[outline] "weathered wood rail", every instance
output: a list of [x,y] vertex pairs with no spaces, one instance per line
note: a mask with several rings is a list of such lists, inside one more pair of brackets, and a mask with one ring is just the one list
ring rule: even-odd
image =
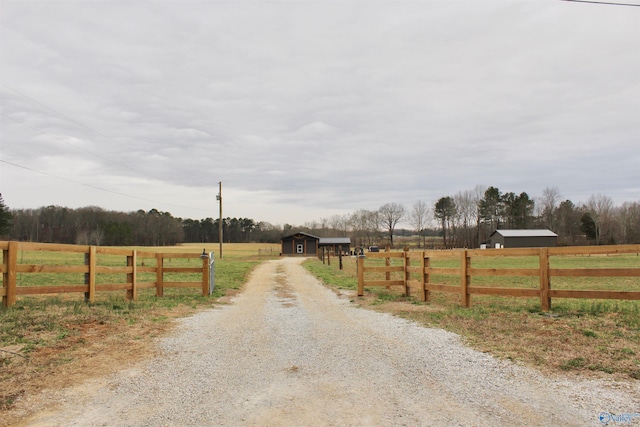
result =
[[[157,297],[163,297],[165,288],[200,287],[203,295],[207,295],[209,290],[209,256],[196,253],[187,253],[144,251],[134,249],[77,245],[35,243],[11,241],[1,241],[0,246],[2,253],[2,262],[0,269],[2,276],[2,284],[0,290],[3,306],[10,307],[16,303],[17,295],[28,295],[70,293],[84,293],[86,302],[94,302],[97,292],[124,290],[128,299],[135,300],[140,289],[155,289]],[[73,265],[25,263],[18,262],[20,252],[47,252],[84,255],[84,262]],[[84,283],[80,284],[75,283],[17,286],[18,273],[35,274],[71,274],[84,275]],[[201,281],[167,281],[165,273],[200,273]],[[165,259],[182,259],[201,258],[202,263],[196,267],[172,266],[165,266]],[[108,255],[125,257],[121,265],[102,265],[98,263],[98,255]],[[101,274],[110,279],[116,275],[123,280],[107,283],[98,283],[97,279]],[[146,273],[146,277],[155,277],[153,281],[139,281],[140,276]],[[155,260],[155,265],[145,265],[150,260]],[[145,263],[139,263],[143,258]]]
[[[430,292],[442,292],[459,294],[463,306],[470,307],[472,295],[496,295],[510,297],[535,297],[540,299],[541,310],[550,311],[552,298],[577,298],[600,299],[640,300],[640,291],[584,289],[551,289],[552,278],[563,277],[590,277],[594,278],[617,277],[640,277],[640,256],[637,265],[629,268],[550,268],[550,258],[556,256],[575,256],[640,254],[640,245],[607,246],[501,249],[434,251],[414,251],[369,253],[366,257],[360,257],[357,261],[358,295],[363,296],[365,287],[382,287],[401,286],[406,295],[417,294],[422,301],[430,300]],[[488,257],[538,257],[538,264],[537,268],[473,268],[473,261]],[[511,276],[537,277],[540,285],[536,288],[495,286],[474,286],[471,278],[484,276],[500,277]],[[459,285],[433,282],[433,275],[459,276]],[[459,267],[432,267],[432,261],[459,261]],[[375,266],[367,265],[368,259],[375,260],[385,259],[385,266]],[[379,277],[384,272],[385,278],[370,279],[372,273]],[[393,259],[399,259],[402,265],[392,266]]]

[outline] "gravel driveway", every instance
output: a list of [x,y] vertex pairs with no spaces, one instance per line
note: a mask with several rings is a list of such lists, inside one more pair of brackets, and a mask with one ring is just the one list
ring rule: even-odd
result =
[[[66,404],[57,411],[40,415],[24,425],[101,426],[207,426],[211,425],[292,426],[391,426],[604,425],[598,420],[601,413],[640,413],[640,401],[637,383],[630,386],[594,381],[551,380],[533,371],[464,347],[456,335],[437,329],[426,329],[401,319],[359,308],[324,287],[301,266],[300,258],[283,258],[264,263],[255,270],[243,293],[236,297],[231,305],[206,311],[182,320],[175,334],[160,341],[161,356],[89,386],[83,386],[68,394]],[[630,423],[640,425],[640,417]]]

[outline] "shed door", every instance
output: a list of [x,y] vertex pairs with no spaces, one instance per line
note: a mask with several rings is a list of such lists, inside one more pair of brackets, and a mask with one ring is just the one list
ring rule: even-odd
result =
[[296,253],[299,254],[303,254],[304,249],[304,245],[302,243],[298,243],[296,246]]

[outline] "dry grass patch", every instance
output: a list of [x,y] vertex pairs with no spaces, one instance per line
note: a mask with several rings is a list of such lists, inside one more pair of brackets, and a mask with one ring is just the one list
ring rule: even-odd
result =
[[363,306],[409,319],[427,327],[438,327],[460,334],[472,347],[495,356],[531,366],[548,373],[561,374],[576,374],[593,377],[606,377],[618,379],[640,379],[640,333],[638,329],[621,326],[619,313],[606,313],[599,315],[572,313],[560,315],[527,310],[515,311],[509,307],[488,309],[482,306],[468,309],[451,306],[440,306],[430,303],[400,302],[377,298],[374,293],[356,300]]
[[354,297],[357,281],[352,270],[340,271],[316,261],[310,261],[304,265],[324,282],[344,295],[344,289],[350,289],[349,298],[363,307],[404,317],[427,327],[438,327],[454,332],[462,336],[470,346],[498,357],[524,364],[554,375],[578,375],[592,377],[603,377],[624,380],[640,380],[640,301],[565,300],[554,300],[552,313],[541,313],[538,299],[473,296],[471,308],[460,307],[459,295],[432,292],[430,302],[423,303],[411,297],[405,297],[398,289],[374,288],[368,289],[363,297]]
[[[13,410],[16,403],[23,399],[38,395],[42,390],[58,390],[81,383],[84,379],[99,377],[131,365],[152,355],[155,349],[153,339],[162,336],[172,329],[173,323],[168,320],[193,313],[195,309],[183,305],[169,310],[164,308],[150,311],[144,315],[137,317],[134,324],[129,319],[114,317],[106,320],[92,319],[84,315],[75,317],[70,315],[56,316],[55,312],[60,310],[59,306],[50,304],[49,309],[41,309],[41,315],[34,318],[49,318],[49,327],[55,328],[58,332],[39,333],[33,330],[21,337],[27,344],[5,346],[1,350],[18,350],[11,353],[0,351],[4,355],[0,357],[0,383],[4,384],[0,391],[0,425],[12,425],[29,413],[29,406],[22,406],[18,411]],[[65,319],[62,323],[52,319]],[[22,356],[13,353],[26,354]]]
[[[99,377],[134,364],[153,355],[155,350],[154,338],[163,336],[173,329],[173,319],[187,316],[200,310],[227,303],[238,292],[252,268],[259,263],[278,254],[279,245],[261,244],[224,244],[224,260],[216,259],[216,291],[213,298],[200,296],[198,289],[166,289],[164,298],[155,298],[151,289],[141,291],[137,302],[129,302],[124,297],[124,292],[100,293],[95,305],[87,305],[82,300],[82,295],[74,294],[55,296],[26,296],[18,298],[16,305],[9,309],[0,308],[0,418],[0,426],[13,425],[33,412],[43,408],[32,405],[45,405],[56,402],[36,398],[45,390],[58,390],[81,383],[86,379]],[[202,251],[203,244],[161,249],[165,251]],[[218,245],[207,245],[206,250],[216,249]],[[65,261],[55,260],[56,265]]]

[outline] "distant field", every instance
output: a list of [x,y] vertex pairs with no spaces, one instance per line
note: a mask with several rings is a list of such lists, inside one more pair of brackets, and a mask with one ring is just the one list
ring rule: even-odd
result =
[[[216,271],[216,288],[221,295],[224,289],[237,288],[241,285],[247,271],[263,260],[279,256],[280,244],[227,243],[223,245],[223,259],[219,257],[219,244],[186,244],[170,247],[128,247],[128,249],[136,249],[140,251],[158,251],[166,253],[191,253],[214,252]],[[84,254],[78,253],[47,251],[19,251],[17,264],[47,266],[80,266],[84,264]],[[42,286],[80,285],[85,281],[84,273],[27,273],[19,272],[17,276],[17,287]],[[126,257],[121,255],[97,254],[97,266],[122,267],[126,266]],[[165,281],[200,281],[202,276],[198,273],[165,273]],[[201,265],[201,261],[197,259],[165,259],[165,267],[193,267]],[[96,284],[120,283],[124,281],[125,274],[102,274],[96,274]],[[155,282],[155,273],[138,273],[137,282]],[[138,257],[137,266],[155,265],[155,258]],[[177,293],[181,294],[186,292],[197,293],[196,289],[166,289],[165,296]],[[119,293],[118,291],[98,292],[98,298],[108,298]],[[140,298],[150,297],[154,295],[153,289],[140,290]],[[65,297],[82,298],[81,294],[69,294]],[[18,299],[34,297],[19,296]]]

